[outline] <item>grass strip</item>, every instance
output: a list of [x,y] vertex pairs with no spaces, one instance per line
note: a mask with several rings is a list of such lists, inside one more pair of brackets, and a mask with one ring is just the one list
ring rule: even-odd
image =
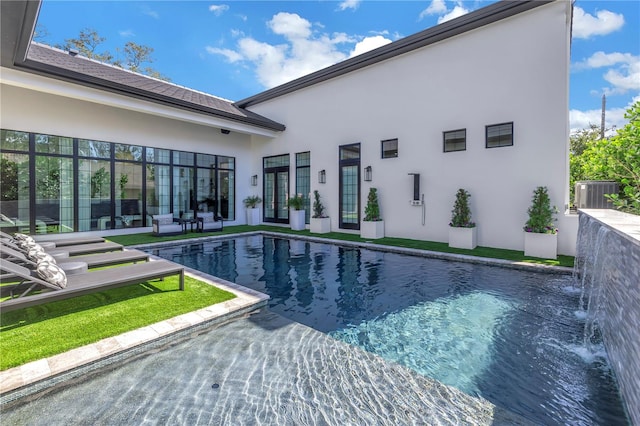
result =
[[484,247],[477,247],[473,250],[450,248],[447,243],[388,237],[370,241],[362,238],[357,234],[334,232],[323,234],[311,234],[309,230],[295,231],[285,227],[262,225],[252,226],[240,225],[226,227],[221,231],[206,233],[189,233],[175,236],[159,237],[149,233],[134,234],[108,237],[110,240],[124,245],[141,245],[162,242],[175,241],[202,237],[260,231],[266,231],[279,233],[287,235],[300,235],[354,242],[367,242],[375,244],[426,250],[447,253],[460,254],[536,264],[541,264],[554,266],[573,267],[574,263],[574,256],[559,255],[557,259],[543,259],[527,256],[521,251]]
[[178,291],[178,277],[170,277],[163,280],[153,280],[143,283],[18,310],[0,314],[0,371],[57,354],[113,336],[234,298],[233,294],[185,275],[185,291]]

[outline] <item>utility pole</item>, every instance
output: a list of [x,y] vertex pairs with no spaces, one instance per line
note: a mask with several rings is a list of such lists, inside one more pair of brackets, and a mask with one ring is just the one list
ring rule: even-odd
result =
[[606,100],[606,96],[604,93],[602,96],[602,103],[601,122],[600,131],[601,135],[601,139],[605,139],[605,120]]

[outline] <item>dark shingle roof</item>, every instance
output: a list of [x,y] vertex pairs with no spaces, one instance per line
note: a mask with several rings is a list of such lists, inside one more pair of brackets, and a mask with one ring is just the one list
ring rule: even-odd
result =
[[119,67],[89,59],[78,55],[74,56],[67,52],[37,43],[31,43],[27,57],[27,64],[36,66],[39,70],[75,81],[81,81],[90,85],[117,92],[124,92],[135,95],[140,98],[157,101],[174,106],[210,114],[224,118],[275,130],[285,130],[283,125],[235,105],[231,101],[154,78],[129,71]]

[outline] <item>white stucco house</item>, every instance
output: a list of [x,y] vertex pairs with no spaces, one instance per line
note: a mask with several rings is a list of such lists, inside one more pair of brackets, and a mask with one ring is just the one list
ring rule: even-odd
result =
[[[369,188],[377,187],[386,236],[445,242],[457,188],[469,190],[474,221],[478,224],[478,246],[523,250],[523,228],[534,188],[545,185],[558,210],[558,253],[575,255],[577,216],[565,214],[569,201],[568,102],[572,4],[568,1],[502,1],[235,103],[31,42],[40,2],[2,2],[1,155],[32,183],[16,189],[13,212],[2,210],[6,217],[18,217],[36,233],[47,217],[55,225],[46,232],[85,231],[103,234],[148,231],[150,213],[190,214],[202,209],[215,209],[232,225],[247,223],[241,199],[256,194],[263,198],[261,209],[263,223],[289,223],[286,200],[290,194],[320,191],[333,231],[358,233]],[[57,161],[64,185],[57,189],[60,201],[42,189],[43,173],[37,165],[40,157]],[[95,191],[96,172],[102,169],[113,176],[106,191]],[[130,214],[125,228],[116,219]],[[125,213],[125,199],[136,205]],[[44,150],[48,140],[58,148]],[[413,189],[415,174],[420,188]]]

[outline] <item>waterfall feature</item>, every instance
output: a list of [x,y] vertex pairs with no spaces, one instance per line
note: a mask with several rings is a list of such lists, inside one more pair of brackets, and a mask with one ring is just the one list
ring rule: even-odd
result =
[[615,373],[629,415],[633,424],[640,424],[640,217],[611,210],[581,210],[577,242],[575,265],[575,273],[582,286],[580,309],[587,311],[587,319],[585,327],[585,345],[589,349],[595,341],[601,338],[604,343],[611,366]]

